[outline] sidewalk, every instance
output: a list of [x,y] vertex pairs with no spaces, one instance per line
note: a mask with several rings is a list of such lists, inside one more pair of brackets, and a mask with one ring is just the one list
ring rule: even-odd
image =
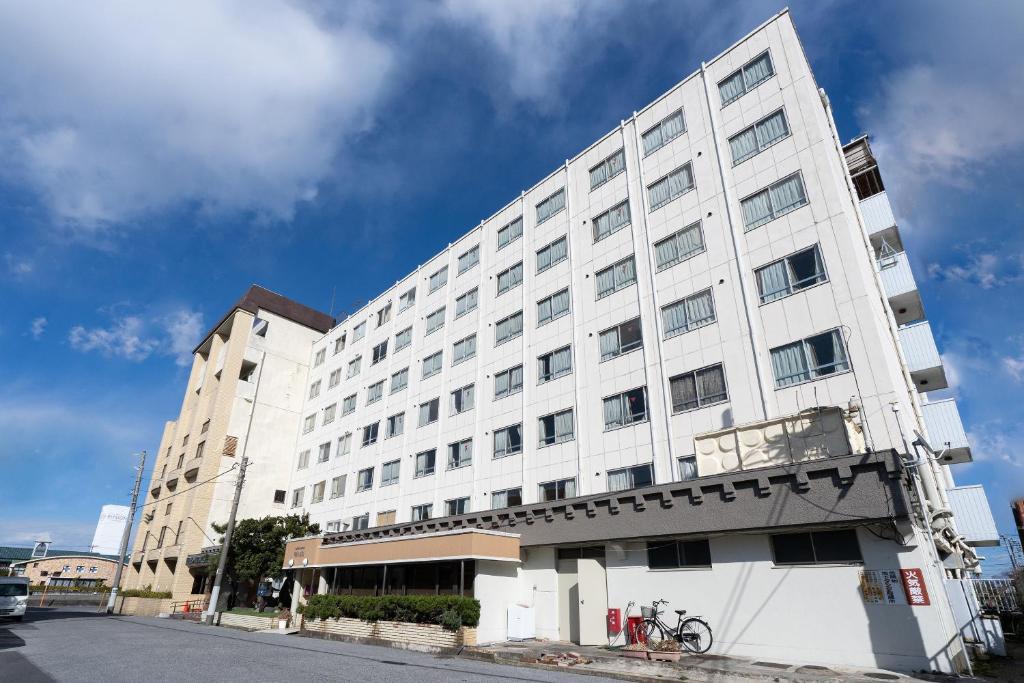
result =
[[[842,667],[828,667],[712,655],[683,655],[678,663],[656,662],[621,656],[617,651],[598,646],[578,646],[573,643],[526,641],[463,648],[460,657],[544,669],[559,669],[576,673],[607,677],[630,681],[654,681],[677,680],[718,682],[735,680],[766,681],[791,681],[799,683],[826,683],[837,682],[877,683],[881,681],[952,681],[952,677],[935,676],[919,677],[876,669],[857,669]],[[547,664],[539,660],[545,655],[559,655],[572,652],[591,662],[572,665]]]

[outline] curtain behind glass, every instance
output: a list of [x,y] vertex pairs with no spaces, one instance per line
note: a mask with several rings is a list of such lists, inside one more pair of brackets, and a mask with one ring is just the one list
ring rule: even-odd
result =
[[629,476],[628,471],[624,470],[621,471],[608,473],[608,487],[609,491],[621,491],[629,488]]
[[662,309],[666,337],[681,333],[686,330],[686,320],[685,301],[681,301],[670,305]]
[[648,188],[649,198],[649,203],[652,210],[656,209],[668,202],[671,196],[668,178],[667,178],[656,183]]
[[685,132],[685,124],[682,111],[680,110],[675,113],[664,120],[661,125],[663,144],[671,140]]
[[774,73],[769,54],[766,52],[760,57],[743,68],[744,84],[745,90],[749,90],[772,75]]
[[494,432],[494,455],[498,457],[506,454],[508,445],[508,435],[507,430],[502,429]]
[[689,298],[685,301],[686,308],[687,328],[692,329],[714,321],[715,316],[711,291],[708,290]]
[[662,138],[662,130],[659,124],[643,135],[642,139],[644,150],[644,156],[648,155],[659,148],[663,145]]
[[757,145],[762,150],[774,142],[786,136],[789,131],[783,110],[780,110],[765,119],[757,123],[755,127],[756,129]]
[[552,356],[551,366],[552,374],[556,376],[569,372],[571,369],[571,349],[567,347],[554,353]]
[[773,212],[775,216],[802,205],[806,203],[806,197],[802,181],[799,175],[794,175],[774,185],[770,189]]
[[623,422],[623,413],[621,396],[615,396],[604,399],[603,403],[604,419],[606,429],[622,426]]
[[736,99],[744,93],[744,83],[742,71],[737,72],[719,84],[720,92],[720,98],[723,106]]
[[618,327],[600,333],[600,344],[601,360],[606,360],[614,357],[618,355],[620,350]]
[[721,365],[699,370],[696,374],[696,380],[699,398],[702,405],[724,401],[727,397],[723,369]]
[[507,373],[502,373],[495,376],[495,396],[501,396],[506,395],[509,391],[509,384],[510,374],[506,372]]
[[741,205],[745,228],[748,231],[757,227],[771,220],[772,216],[771,204],[768,191],[764,190],[742,201]]
[[608,268],[596,274],[596,278],[597,298],[600,298],[613,292],[615,288],[614,268]]
[[749,128],[735,136],[729,140],[733,163],[737,164],[750,157],[756,154],[758,150],[758,141],[754,128]]
[[559,413],[554,416],[555,439],[557,443],[568,440],[573,437],[573,413],[571,410]]
[[566,289],[553,295],[551,302],[551,313],[552,317],[556,317],[568,312],[570,299],[568,290]]
[[678,412],[692,409],[698,406],[695,380],[694,375],[691,373],[671,379],[670,384],[673,407],[673,412]]
[[762,303],[767,303],[785,297],[790,291],[788,272],[785,261],[779,261],[757,270],[756,274]]
[[784,387],[810,379],[802,341],[772,350],[772,363],[777,387]]
[[696,457],[684,457],[679,459],[680,479],[684,481],[690,481],[698,478]]
[[620,289],[636,281],[634,257],[630,258],[618,264],[613,268],[614,272],[615,289]]

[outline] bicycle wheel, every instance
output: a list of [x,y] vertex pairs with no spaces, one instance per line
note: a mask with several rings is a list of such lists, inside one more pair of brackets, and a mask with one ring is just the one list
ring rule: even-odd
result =
[[684,620],[680,626],[679,633],[679,639],[683,647],[692,653],[701,654],[707,652],[710,648],[713,642],[713,637],[712,632],[708,624],[702,620],[697,618],[692,617]]
[[646,643],[651,644],[654,642],[664,640],[667,638],[665,631],[659,623],[653,619],[649,619],[644,621],[641,627],[644,637],[645,635]]

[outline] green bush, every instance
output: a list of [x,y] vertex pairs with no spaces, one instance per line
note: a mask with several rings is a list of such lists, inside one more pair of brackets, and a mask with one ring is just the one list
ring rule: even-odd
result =
[[172,593],[169,591],[156,591],[146,588],[148,589],[126,589],[118,592],[119,596],[127,598],[133,597],[138,598],[147,598],[168,599],[172,597]]
[[[371,622],[383,620],[412,623],[438,624],[450,630],[457,630],[459,626],[477,626],[480,614],[480,603],[475,599],[457,596],[362,596],[317,594],[312,596],[300,610],[307,618],[314,619],[319,618],[323,619],[345,617]],[[458,625],[451,628],[457,621]]]

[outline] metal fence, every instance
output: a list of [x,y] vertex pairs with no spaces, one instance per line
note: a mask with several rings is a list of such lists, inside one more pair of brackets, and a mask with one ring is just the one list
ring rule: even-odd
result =
[[1001,612],[1012,612],[1020,610],[1021,600],[1013,581],[1008,579],[970,579],[980,604],[985,609]]

